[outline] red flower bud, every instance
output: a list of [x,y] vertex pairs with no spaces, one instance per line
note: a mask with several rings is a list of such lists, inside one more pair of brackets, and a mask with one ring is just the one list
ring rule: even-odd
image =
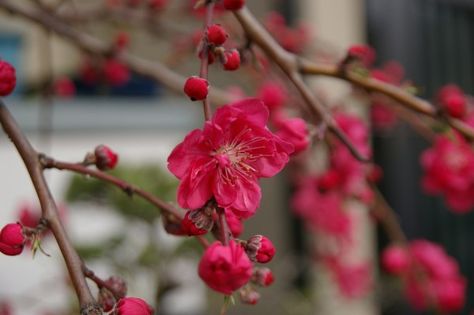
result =
[[203,100],[207,97],[208,93],[209,86],[208,81],[202,78],[195,76],[190,76],[185,83],[184,90],[185,94],[193,101],[199,100]]
[[114,43],[117,49],[122,50],[126,48],[129,44],[130,40],[129,34],[126,32],[120,32],[116,35],[115,39],[115,43]]
[[150,0],[149,3],[149,7],[155,11],[161,11],[165,9],[167,5],[168,1],[169,0]]
[[203,209],[199,209],[195,210],[190,210],[186,212],[185,216],[181,222],[182,229],[188,236],[195,235],[202,235],[207,233],[211,229],[213,225],[213,221],[212,216],[208,215]]
[[231,239],[228,246],[223,245],[217,241],[207,248],[204,253],[199,264],[198,273],[202,280],[211,288],[216,291],[230,296],[234,291],[240,288],[250,280],[252,273],[252,264],[241,246]]
[[447,84],[440,89],[437,94],[437,99],[443,109],[451,116],[457,118],[462,118],[466,113],[467,109],[466,98],[461,88],[454,84]]
[[446,102],[442,104],[447,113],[451,116],[457,118],[461,118],[465,116],[467,109],[466,99],[464,95],[456,94],[455,94],[446,98]]
[[125,281],[121,277],[115,276],[111,276],[113,277],[109,277],[106,281],[107,285],[111,287],[121,298],[125,297],[127,293],[127,285]]
[[116,309],[117,315],[150,315],[154,313],[153,309],[149,306],[147,302],[142,299],[133,297],[129,297],[123,298],[118,302]]
[[348,56],[360,60],[360,61],[364,66],[368,67],[372,65],[375,60],[375,56],[376,56],[374,49],[372,47],[365,45],[354,45],[349,48],[348,52]]
[[227,40],[228,36],[228,35],[225,29],[219,24],[213,24],[207,28],[207,37],[209,44],[212,44],[216,46],[221,46]]
[[234,49],[230,51],[226,51],[224,54],[225,58],[225,61],[223,65],[224,69],[228,71],[232,71],[237,70],[240,66],[240,55],[238,51],[239,50]]
[[260,294],[254,289],[250,287],[245,287],[241,289],[240,288],[239,293],[240,299],[242,303],[247,304],[253,305],[257,304],[260,299]]
[[371,183],[377,184],[382,178],[383,176],[383,172],[382,168],[378,165],[374,164],[369,170],[367,176],[367,180]]
[[8,62],[0,60],[0,96],[6,96],[12,93],[16,85],[16,79],[15,68],[8,63]]
[[130,72],[127,66],[119,61],[117,60],[111,59],[107,60],[104,66],[104,72],[107,82],[114,86],[121,86],[127,83],[130,79]]
[[242,8],[245,4],[245,0],[224,0],[223,3],[225,9],[228,10],[238,10]]
[[56,95],[61,97],[68,98],[74,96],[76,93],[76,88],[73,81],[67,77],[62,77],[57,79],[54,83],[54,90]]
[[22,230],[22,226],[18,223],[11,223],[4,226],[0,232],[0,252],[6,255],[12,256],[19,255],[22,251],[24,246],[25,240]]
[[402,247],[397,245],[393,245],[385,249],[382,254],[381,258],[381,262],[383,267],[388,273],[396,275],[400,275],[405,272],[409,268],[410,264],[410,258],[408,254],[406,249]]
[[113,169],[116,165],[118,161],[118,155],[107,146],[105,145],[100,145],[96,147],[94,152],[96,160],[95,163],[97,168],[101,170],[104,170]]
[[271,241],[267,237],[260,235],[255,235],[250,238],[245,245],[245,249],[249,257],[252,261],[262,263],[266,263],[272,260],[272,259],[275,254],[275,249]]
[[272,272],[269,268],[264,267],[262,268],[255,268],[251,279],[252,282],[263,287],[266,287],[271,285],[274,281],[274,276]]
[[318,188],[321,190],[325,191],[333,189],[338,187],[341,181],[340,175],[337,171],[330,169],[328,171],[321,176],[318,180]]

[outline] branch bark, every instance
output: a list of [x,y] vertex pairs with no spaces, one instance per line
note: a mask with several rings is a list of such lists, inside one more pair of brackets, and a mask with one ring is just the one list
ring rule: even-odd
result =
[[268,57],[276,63],[286,75],[299,92],[304,100],[308,110],[312,115],[314,120],[318,123],[322,122],[327,125],[328,130],[334,134],[339,140],[345,144],[354,156],[361,161],[369,161],[369,158],[364,156],[358,151],[350,140],[338,126],[334,120],[329,110],[311,91],[304,81],[300,72],[298,57],[282,48],[264,27],[258,21],[246,7],[233,13],[243,28],[246,34],[251,41],[257,45],[266,53]]
[[82,269],[82,261],[71,243],[65,230],[60,220],[56,204],[53,198],[43,174],[43,168],[40,162],[38,154],[21,131],[16,122],[1,99],[0,100],[0,123],[19,153],[26,167],[34,187],[40,203],[43,218],[47,223],[57,242],[64,259],[73,285],[79,300],[82,315],[93,315],[102,314],[102,312],[94,299],[86,282]]
[[[110,46],[102,41],[83,32],[76,30],[51,12],[45,11],[38,7],[27,7],[19,5],[15,2],[8,0],[0,0],[0,8],[38,24],[48,29],[67,40],[82,50],[94,55],[104,57],[110,56],[113,52]],[[127,52],[122,52],[115,57],[128,66],[134,72],[156,80],[171,90],[182,94],[184,83],[186,78],[178,74],[157,61],[150,61]],[[210,92],[210,97],[215,103],[220,104],[228,103],[231,99],[228,94],[220,90],[213,88]]]
[[348,72],[340,71],[338,65],[320,64],[304,59],[300,59],[299,66],[299,71],[303,74],[328,76],[344,80],[364,89],[370,92],[379,93],[384,95],[395,101],[405,107],[411,110],[436,119],[445,119],[447,124],[464,135],[467,138],[472,141],[474,140],[474,129],[469,126],[460,120],[443,116],[431,103],[412,94],[396,86],[368,77],[364,77],[360,75]]

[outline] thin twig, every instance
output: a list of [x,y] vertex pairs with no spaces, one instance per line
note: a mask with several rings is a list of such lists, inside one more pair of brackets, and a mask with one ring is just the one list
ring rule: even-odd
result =
[[[22,6],[10,0],[0,0],[0,8],[17,15],[32,21],[50,30],[71,42],[75,46],[95,56],[106,57],[113,55],[110,45],[90,35],[75,29],[59,18],[54,13],[45,11],[40,8]],[[158,61],[150,61],[139,57],[126,51],[124,51],[115,57],[129,67],[129,69],[136,73],[150,78],[159,82],[171,90],[181,94],[186,78],[168,68]],[[215,88],[210,91],[210,98],[217,104],[222,104],[227,103],[232,99],[227,93]]]
[[415,96],[401,88],[385,82],[367,77],[362,76],[355,73],[339,71],[339,65],[320,64],[300,58],[299,62],[299,70],[302,74],[306,74],[328,76],[345,80],[370,92],[374,92],[382,94],[386,96],[411,110],[439,120],[444,120],[453,128],[460,132],[471,141],[474,140],[474,129],[469,126],[460,120],[448,117],[443,117],[435,107],[427,101]]
[[56,205],[43,174],[43,168],[39,160],[37,153],[22,132],[8,110],[3,101],[0,98],[0,123],[8,136],[15,146],[21,157],[26,167],[35,189],[41,206],[42,216],[46,221],[56,240],[63,257],[77,295],[81,309],[81,314],[86,315],[91,315],[102,314],[101,310],[92,296],[82,271],[82,261],[69,239],[60,219]]
[[[135,195],[139,196],[156,207],[180,220],[184,218],[184,212],[170,204],[162,200],[151,193],[133,185],[108,173],[88,167],[80,163],[71,163],[58,161],[50,157],[43,156],[40,158],[43,167],[50,169],[52,168],[60,170],[68,170],[80,174],[87,175],[102,181],[107,182],[118,187],[119,188],[129,195]],[[206,239],[202,236],[196,236],[196,238],[204,248],[209,245]]]
[[378,189],[374,185],[373,190],[376,195],[376,202],[374,206],[371,210],[374,215],[378,221],[384,229],[389,239],[394,243],[398,243],[404,245],[407,243],[407,238],[401,227],[397,216],[395,212],[388,203],[387,201]]
[[[212,25],[212,20],[215,3],[211,2],[206,5],[206,13],[204,23],[204,36],[202,44],[201,58],[200,72],[199,76],[204,79],[208,80],[209,56],[208,57],[209,50],[208,31],[208,27]],[[207,97],[203,100],[203,107],[204,117],[206,121],[210,119],[211,115],[211,109],[210,105],[209,96],[205,96]]]
[[79,163],[71,163],[59,161],[47,156],[42,156],[41,159],[42,166],[46,169],[50,169],[52,168],[60,170],[68,170],[77,173],[90,176],[105,182],[115,185],[129,195],[135,194],[141,197],[157,207],[171,214],[180,219],[184,218],[184,214],[172,205],[160,199],[152,194],[110,174],[96,169],[90,168]]

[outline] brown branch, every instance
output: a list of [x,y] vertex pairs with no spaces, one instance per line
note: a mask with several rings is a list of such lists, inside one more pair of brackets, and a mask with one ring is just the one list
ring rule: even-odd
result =
[[298,57],[282,48],[270,34],[258,21],[246,7],[233,13],[243,28],[247,36],[252,42],[260,47],[267,55],[267,56],[277,64],[290,80],[299,92],[304,100],[307,108],[317,123],[322,122],[326,124],[329,131],[333,133],[339,140],[345,144],[356,158],[361,161],[368,161],[368,158],[363,156],[355,147],[351,141],[337,125],[328,109],[322,103],[311,91],[304,81],[300,71],[299,61]]
[[101,310],[92,296],[83,274],[82,269],[82,262],[69,239],[65,230],[60,220],[56,205],[43,174],[43,169],[37,153],[24,135],[11,115],[2,100],[0,98],[0,123],[8,136],[15,146],[21,157],[26,167],[33,184],[41,206],[42,216],[47,222],[49,228],[52,232],[57,242],[64,259],[81,307],[81,314],[85,315],[94,314],[102,314]]
[[338,65],[319,64],[304,59],[300,59],[299,66],[299,71],[303,74],[319,75],[337,78],[347,81],[370,92],[374,92],[382,94],[404,106],[414,111],[439,120],[444,119],[453,128],[460,132],[470,140],[474,140],[474,130],[462,121],[448,117],[443,117],[435,107],[427,101],[415,96],[399,87],[369,77],[365,77],[354,73],[341,71]]
[[54,168],[60,170],[66,170],[85,175],[87,175],[116,186],[129,195],[138,195],[156,207],[171,214],[177,218],[181,219],[185,216],[179,209],[148,192],[110,174],[93,168],[91,168],[79,163],[71,163],[58,161],[50,157],[42,156],[41,159],[42,166],[46,169]]
[[372,188],[376,196],[375,204],[371,210],[371,211],[377,220],[382,226],[391,242],[400,244],[405,245],[407,242],[407,238],[402,229],[399,221],[397,216],[395,212],[388,203],[377,187],[373,186]]
[[95,283],[99,289],[104,288],[111,292],[117,301],[121,299],[124,295],[122,294],[116,290],[113,286],[109,285],[106,281],[97,276],[93,271],[89,269],[84,265],[83,267],[83,271],[84,275]]
[[[82,50],[94,55],[104,57],[113,55],[112,47],[98,39],[73,28],[55,15],[40,8],[36,7],[27,7],[19,5],[15,2],[8,0],[0,0],[0,8],[36,23],[48,29],[67,40]],[[127,52],[122,52],[115,57],[128,66],[134,72],[153,79],[170,89],[181,94],[183,90],[184,82],[187,79],[168,68],[158,61],[149,61]],[[231,99],[228,94],[215,88],[210,93],[210,97],[215,103],[220,104],[228,103]]]
[[222,244],[227,246],[229,243],[231,234],[227,223],[225,212],[225,210],[221,208],[218,208],[217,210],[219,226],[219,238],[222,243]]
[[[79,163],[71,163],[59,161],[43,155],[41,158],[41,162],[44,168],[50,169],[53,168],[60,170],[66,170],[81,174],[86,175],[111,184],[119,188],[129,195],[135,195],[139,196],[161,210],[179,219],[180,220],[184,218],[184,212],[170,204],[162,200],[149,192],[146,191],[112,175],[102,171],[88,167]],[[196,236],[196,238],[203,247],[207,247],[209,242],[202,236]]]
[[[208,79],[209,58],[208,54],[209,52],[208,29],[208,27],[212,25],[213,12],[215,4],[214,2],[211,2],[206,5],[206,12],[204,22],[204,37],[202,43],[201,60],[200,71],[199,76],[207,81]],[[211,115],[211,109],[210,105],[209,96],[205,96],[207,97],[203,100],[203,107],[204,117],[206,121],[210,119]]]

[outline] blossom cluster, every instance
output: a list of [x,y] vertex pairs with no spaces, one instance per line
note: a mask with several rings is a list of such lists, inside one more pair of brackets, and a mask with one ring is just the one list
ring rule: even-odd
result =
[[[217,108],[212,118],[205,122],[203,129],[196,129],[190,132],[181,143],[177,145],[168,158],[168,168],[180,181],[178,189],[178,202],[181,207],[189,209],[181,223],[181,231],[175,234],[201,235],[216,228],[223,229],[218,218],[219,212],[224,215],[233,237],[238,237],[242,229],[242,221],[254,215],[260,203],[261,193],[259,178],[275,176],[289,161],[289,156],[294,150],[293,145],[283,140],[268,129],[269,111],[262,101],[255,99],[247,99]],[[270,240],[263,236],[257,235],[246,241],[230,240],[229,245],[217,241],[207,248],[202,257],[199,266],[199,275],[211,288],[228,296],[249,282],[256,270],[251,262],[268,263],[273,257],[275,250]],[[256,296],[246,288],[244,296]]]
[[399,245],[393,245],[385,249],[382,255],[382,265],[387,272],[400,277],[403,282],[406,294],[409,300],[414,307],[420,310],[426,310],[433,307],[443,313],[451,313],[460,311],[463,307],[465,302],[466,280],[460,273],[458,264],[452,257],[448,256],[442,247],[426,240],[413,240],[406,248]]
[[422,184],[425,191],[430,194],[443,196],[449,208],[453,211],[459,213],[464,213],[472,209],[474,205],[474,151],[471,145],[460,136],[454,133],[451,137],[447,135],[440,135],[435,140],[432,147],[423,152],[421,158],[421,164],[424,170],[424,175],[422,179]]
[[[368,291],[371,287],[370,265],[366,262],[346,262],[343,253],[347,252],[354,244],[353,233],[354,223],[348,210],[351,206],[351,199],[356,199],[366,204],[370,204],[373,200],[373,193],[369,183],[378,179],[374,174],[374,166],[363,164],[354,158],[346,146],[335,140],[331,145],[328,160],[328,167],[322,174],[297,176],[296,189],[292,199],[292,207],[296,215],[300,217],[319,238],[329,245],[318,248],[317,255],[328,268],[339,287],[342,294],[348,297],[354,297],[362,295]],[[355,115],[337,112],[334,117],[341,129],[347,134],[358,150],[369,157],[371,153],[368,143],[368,129],[364,122]]]

